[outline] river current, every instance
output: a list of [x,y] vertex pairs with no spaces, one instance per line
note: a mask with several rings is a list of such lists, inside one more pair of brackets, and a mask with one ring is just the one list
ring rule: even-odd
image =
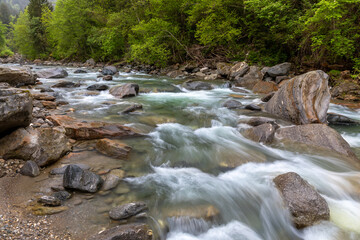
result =
[[[150,224],[157,238],[173,240],[275,240],[279,239],[334,240],[360,239],[360,172],[354,167],[330,155],[314,155],[297,151],[291,151],[283,147],[269,146],[246,139],[239,133],[239,129],[250,127],[245,124],[239,124],[239,120],[256,116],[267,116],[266,114],[247,110],[230,110],[221,106],[225,101],[234,97],[243,104],[260,103],[260,97],[245,89],[242,93],[232,91],[221,81],[213,82],[215,89],[207,91],[188,91],[180,86],[183,81],[137,73],[121,73],[115,76],[113,81],[103,81],[97,77],[98,73],[74,74],[74,68],[68,68],[69,76],[64,80],[78,82],[82,84],[79,88],[59,88],[55,89],[58,100],[63,99],[70,103],[63,108],[73,108],[73,115],[79,119],[115,122],[130,126],[146,135],[140,138],[120,140],[133,148],[129,160],[120,162],[127,175],[122,183],[108,194],[94,198],[91,205],[98,209],[103,208],[107,210],[121,203],[139,200],[146,202],[150,210],[146,221]],[[315,187],[328,203],[331,215],[331,220],[299,231],[292,225],[289,214],[283,206],[282,200],[272,181],[275,176],[291,171],[297,173]],[[86,88],[94,83],[112,86],[123,83],[137,83],[140,87],[141,94],[135,98],[117,99],[109,94],[108,90],[96,94],[87,92]],[[335,127],[348,142],[360,158],[360,127]],[[360,110],[355,110],[331,103],[329,112],[338,113],[360,121]],[[94,214],[89,217],[93,226],[109,226],[109,219],[107,214]],[[88,153],[90,163],[104,168],[107,161],[101,162],[101,156],[94,151]],[[143,104],[143,110],[127,115],[120,114],[122,110],[134,103]],[[54,85],[59,79],[40,79],[46,87]]]

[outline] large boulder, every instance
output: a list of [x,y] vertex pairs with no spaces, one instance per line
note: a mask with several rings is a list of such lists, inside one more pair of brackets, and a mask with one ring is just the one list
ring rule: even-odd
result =
[[9,67],[1,66],[0,64],[0,82],[5,82],[13,86],[20,87],[18,86],[30,85],[34,85],[35,83],[36,78],[32,73],[29,68],[25,67],[17,67],[13,66]]
[[19,127],[26,127],[30,124],[32,119],[33,101],[31,95],[28,91],[15,89],[0,88],[0,135],[5,132],[11,131]]
[[342,137],[339,133],[330,127],[324,124],[308,124],[306,125],[301,125],[281,128],[276,131],[276,138],[285,143],[295,144],[297,147],[301,147],[301,145],[310,149],[321,149],[327,152],[336,152],[344,157],[348,157],[352,159],[358,159],[354,153],[351,149],[349,145]]
[[289,210],[292,216],[293,220],[295,226],[300,229],[306,227],[311,226],[321,221],[330,219],[330,211],[327,203],[323,197],[306,181],[297,174],[293,172],[289,172],[278,176],[273,180],[276,186],[280,192],[284,202],[286,206]]
[[36,71],[36,75],[40,78],[66,78],[68,75],[67,71],[65,69],[58,67],[56,68],[49,68],[41,70],[37,72]]
[[101,72],[103,75],[115,75],[117,72],[117,68],[114,66],[107,66],[103,68]]
[[183,85],[184,88],[188,90],[209,90],[213,89],[213,87],[210,83],[198,81],[188,80],[190,81],[186,81]]
[[68,140],[65,134],[65,129],[61,127],[49,128],[39,128],[33,129],[31,126],[26,128],[21,128],[0,139],[0,155],[4,159],[13,159],[32,160],[40,167],[48,165],[58,160],[71,150]]
[[328,84],[329,75],[320,70],[312,71],[296,77],[290,80],[280,88],[265,106],[265,111],[297,124],[321,123],[325,123],[330,100],[330,94]]
[[134,83],[128,83],[126,84],[118,85],[111,88],[109,91],[110,94],[118,98],[122,98],[133,97],[137,96],[139,92],[139,85]]
[[69,165],[66,169],[64,174],[63,177],[63,184],[64,188],[78,190],[80,191],[94,193],[98,191],[101,187],[103,183],[103,179],[98,175],[87,170],[84,170],[79,167],[75,165]]
[[218,74],[222,76],[227,77],[230,75],[230,69],[232,68],[232,64],[223,62],[218,62],[216,65],[217,70]]
[[291,63],[285,62],[286,63],[282,63],[269,68],[265,71],[265,75],[267,75],[274,78],[278,76],[284,76],[289,74],[291,67]]
[[231,79],[235,79],[237,77],[242,77],[248,72],[250,68],[248,64],[245,62],[239,62],[230,68],[230,77]]
[[120,220],[129,218],[143,212],[148,210],[148,209],[147,205],[143,202],[133,202],[135,203],[130,203],[119,206],[114,208],[110,210],[109,215],[111,219],[116,220]]
[[260,81],[254,86],[252,90],[254,93],[267,94],[271,93],[272,92],[276,92],[278,89],[277,83],[271,82]]
[[81,140],[86,140],[107,138],[139,136],[141,135],[136,132],[131,128],[124,126],[120,124],[113,123],[97,122],[91,122],[79,121],[75,119],[65,115],[53,115],[48,117],[49,120],[57,126],[62,126],[66,131],[66,135],[72,139]]
[[239,76],[235,77],[235,85],[239,87],[244,87],[249,89],[253,89],[253,88],[258,82],[262,81],[263,75],[258,67],[254,66],[251,66],[247,74],[242,77]]
[[88,240],[152,240],[153,238],[153,233],[150,229],[148,225],[139,223],[133,223],[135,224],[119,225],[117,226],[104,231],[99,234],[92,237]]
[[127,145],[122,143],[116,142],[114,140],[106,139],[102,139],[97,141],[96,146],[97,151],[98,151],[103,154],[106,155],[116,158],[121,159],[127,159],[132,149],[131,147]]

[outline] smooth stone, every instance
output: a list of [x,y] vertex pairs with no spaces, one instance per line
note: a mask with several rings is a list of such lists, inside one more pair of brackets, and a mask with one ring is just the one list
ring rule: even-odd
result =
[[238,109],[243,108],[243,104],[240,102],[236,100],[227,100],[222,106],[227,108],[230,109]]
[[128,83],[120,85],[119,85],[112,87],[109,91],[110,94],[118,98],[123,98],[134,97],[138,95],[139,93],[139,85],[134,83]]
[[143,202],[133,202],[135,203],[130,203],[119,206],[114,208],[109,211],[109,217],[114,220],[120,220],[129,218],[136,215],[140,213],[148,210],[148,209],[147,205]]
[[20,172],[21,174],[26,176],[35,177],[39,175],[40,175],[40,171],[38,165],[33,161],[27,161],[21,169]]
[[254,104],[248,104],[250,105],[246,105],[245,108],[246,109],[254,111],[261,111],[261,108],[258,106]]
[[53,207],[59,206],[61,205],[61,201],[57,198],[52,196],[43,196],[38,199],[38,203],[44,204],[46,206],[55,206]]
[[108,174],[102,188],[103,191],[105,191],[115,188],[119,183],[121,179],[117,176],[112,174]]
[[63,185],[65,188],[78,190],[86,192],[94,193],[98,191],[102,185],[103,183],[103,179],[98,175],[87,170],[83,170],[79,167],[75,165],[69,165],[66,169],[63,178]]

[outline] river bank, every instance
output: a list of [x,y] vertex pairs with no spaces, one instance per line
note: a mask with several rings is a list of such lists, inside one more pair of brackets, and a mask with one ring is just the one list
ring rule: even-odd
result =
[[[238,80],[270,92],[256,94],[248,89],[230,85],[228,77],[213,80],[160,77],[132,71],[117,71],[110,75],[112,80],[105,80],[105,73],[113,68],[104,68],[101,72],[91,69],[66,68],[67,76],[62,70],[50,71],[48,67],[34,65],[31,70],[40,77],[36,84],[26,88],[32,93],[33,106],[30,135],[36,136],[45,129],[64,128],[66,132],[59,131],[52,132],[70,138],[67,143],[56,142],[56,151],[46,143],[56,141],[48,133],[45,140],[39,137],[40,147],[57,156],[56,162],[42,165],[39,176],[31,178],[19,174],[23,162],[10,174],[1,178],[0,182],[9,181],[13,185],[6,195],[13,206],[20,204],[22,212],[32,213],[59,210],[58,214],[47,216],[54,228],[71,233],[71,239],[85,239],[123,223],[135,222],[139,224],[147,223],[153,231],[145,231],[144,239],[150,236],[161,239],[210,239],[215,239],[223,233],[230,234],[236,229],[236,234],[253,233],[246,237],[255,236],[261,239],[278,238],[279,230],[284,230],[285,239],[307,239],[304,235],[312,236],[323,228],[330,230],[328,236],[343,236],[345,240],[357,235],[356,228],[357,220],[350,224],[342,222],[338,209],[345,209],[345,216],[355,220],[358,212],[348,213],[358,205],[358,169],[353,162],[327,150],[321,153],[299,148],[293,149],[265,141],[247,136],[243,131],[253,129],[248,121],[261,116],[260,122],[268,124],[279,134],[277,124],[282,130],[295,124],[260,110],[267,105],[264,97],[274,90],[274,85],[254,74],[249,72],[251,67],[236,76],[252,76],[253,81]],[[330,207],[330,221],[309,228],[305,233],[293,227],[285,210],[276,202],[282,202],[271,179],[288,171],[297,172],[319,191],[324,196]],[[63,184],[64,172],[57,174],[61,168],[80,163],[84,169],[99,176],[105,183],[110,181],[110,175],[116,176],[116,187],[106,190],[99,188],[97,193],[84,193]],[[355,155],[359,156],[358,128],[356,122],[359,111],[330,103],[330,112],[341,114],[353,121],[344,118],[332,120],[332,125],[350,144]],[[113,208],[144,200],[148,209],[135,218],[127,221],[110,219],[109,213]],[[66,190],[73,196],[62,202],[62,207],[47,207],[37,203],[39,198]],[[123,127],[130,128],[140,136],[116,139],[125,135]],[[269,225],[261,223],[271,215],[276,215],[276,221],[270,221]],[[71,145],[71,153],[56,155],[58,149],[69,151],[67,144]],[[64,75],[54,78],[43,75],[50,72]],[[305,111],[322,111],[312,105]],[[316,95],[321,103],[329,96]],[[35,157],[31,159],[41,165],[44,161]],[[352,201],[349,206],[341,205],[344,200]],[[268,203],[263,196],[271,196]],[[265,208],[264,212],[258,213],[259,208]],[[104,137],[113,138],[109,143]],[[110,144],[104,149],[101,144]],[[120,160],[113,155],[119,153]],[[282,221],[280,227],[274,223]],[[118,84],[125,84],[125,90]],[[117,128],[113,133],[107,130]],[[17,150],[16,155],[24,157]],[[317,87],[323,92],[325,88]],[[342,122],[346,125],[337,125]]]

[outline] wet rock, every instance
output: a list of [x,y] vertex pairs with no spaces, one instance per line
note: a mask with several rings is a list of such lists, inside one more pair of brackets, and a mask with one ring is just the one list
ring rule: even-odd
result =
[[95,139],[121,137],[140,136],[140,134],[135,132],[132,128],[126,127],[122,125],[114,123],[96,122],[82,122],[68,116],[62,115],[52,115],[47,118],[56,126],[62,126],[66,131],[66,135],[71,138],[77,140],[88,140]]
[[114,175],[120,178],[121,179],[123,179],[126,175],[125,171],[120,169],[114,169],[112,170],[111,170],[110,174],[113,175]]
[[36,71],[36,75],[40,78],[66,78],[68,75],[67,71],[65,69],[61,68],[57,67],[59,68],[49,68],[41,70],[37,72]]
[[245,94],[249,92],[245,90],[240,88],[232,87],[231,90],[235,92],[241,93],[245,93]]
[[279,64],[269,68],[267,70],[265,75],[269,75],[270,77],[274,77],[288,75],[290,71],[291,67],[291,63],[285,62],[286,63]]
[[297,144],[297,145],[302,144],[306,145],[310,147],[314,147],[322,149],[326,151],[334,151],[344,156],[347,156],[353,159],[357,159],[355,155],[351,149],[349,145],[342,137],[338,132],[324,124],[308,124],[306,125],[302,125],[283,128],[278,129],[276,133],[276,138],[283,142],[287,142]]
[[230,74],[230,69],[232,68],[232,64],[228,63],[220,62],[216,64],[216,66],[218,74],[223,75],[221,76],[228,77]]
[[52,101],[43,101],[41,102],[43,106],[47,109],[56,109],[57,105],[57,103]]
[[79,167],[75,165],[69,165],[66,169],[63,178],[63,186],[68,189],[80,190],[80,191],[93,193],[97,192],[100,188],[102,186],[103,182],[102,178],[96,174],[91,172],[87,170],[84,170]]
[[107,66],[103,68],[101,72],[103,75],[114,75],[118,72],[116,67],[114,66]]
[[5,132],[9,132],[19,127],[24,127],[28,126],[31,122],[32,118],[33,102],[30,93],[26,91],[14,89],[0,89],[0,134]]
[[87,70],[81,69],[77,69],[73,72],[76,74],[83,74],[88,73]]
[[52,86],[54,88],[71,88],[80,87],[80,84],[78,83],[76,83],[68,81],[62,81]]
[[112,174],[108,174],[106,179],[103,185],[102,190],[105,191],[115,188],[119,183],[121,179],[117,176]]
[[109,92],[114,96],[118,98],[122,98],[133,97],[137,96],[139,92],[139,85],[134,83],[128,83],[126,84],[118,85],[111,88]]
[[239,123],[244,123],[254,127],[264,124],[269,123],[273,125],[277,125],[275,120],[270,118],[262,117],[255,117],[255,118],[240,120]]
[[93,91],[97,90],[98,91],[103,91],[108,89],[109,87],[107,85],[99,84],[95,84],[93,85],[92,85],[88,87],[87,86],[87,90]]
[[230,78],[235,79],[237,77],[242,77],[248,72],[250,68],[248,64],[245,62],[239,62],[230,68]]
[[101,233],[90,238],[89,240],[153,240],[153,234],[152,230],[150,230],[148,225],[137,223],[135,224],[120,225],[107,230]]
[[360,121],[355,120],[339,114],[332,113],[328,113],[327,116],[327,122],[331,125],[360,125]]
[[60,201],[64,201],[71,198],[71,194],[69,192],[65,191],[59,191],[54,193],[53,192],[52,197],[59,199]]
[[243,107],[242,103],[236,100],[229,100],[225,102],[222,106],[227,108],[230,109],[238,109],[243,108]]
[[61,205],[61,201],[57,198],[52,196],[43,196],[38,199],[38,203],[40,203],[46,206],[55,206],[53,207],[59,206]]
[[213,86],[209,83],[198,81],[188,80],[190,81],[186,81],[183,85],[184,88],[188,90],[209,90],[213,89]]
[[96,150],[105,155],[107,155],[114,158],[123,159],[127,159],[132,149],[131,147],[126,145],[126,144],[121,143],[108,139],[102,139],[97,141],[96,146]]
[[110,75],[107,75],[103,77],[103,80],[106,81],[112,81],[113,79],[114,78]]
[[273,124],[268,123],[266,123],[252,128],[246,129],[245,129],[241,132],[245,137],[250,139],[256,142],[260,142],[264,143],[269,144],[273,142],[276,129]]
[[258,82],[262,81],[263,75],[258,67],[254,66],[251,66],[247,74],[242,77],[239,77],[239,76],[235,78],[235,85],[239,87],[244,87],[249,89],[253,89],[253,88]]
[[292,216],[295,226],[300,229],[306,227],[311,226],[319,222],[324,220],[326,221],[330,219],[330,211],[327,203],[323,197],[306,181],[297,174],[293,172],[289,172],[278,176],[273,180],[276,186],[280,192],[284,202],[286,206],[289,210]]
[[0,82],[8,83],[9,84],[13,86],[18,87],[26,85],[34,85],[36,80],[36,78],[32,73],[29,68],[23,67],[18,67],[12,66],[10,67],[0,66]]
[[270,99],[274,96],[276,92],[271,92],[269,93],[263,97],[262,96],[261,101],[266,102],[270,101]]
[[92,59],[88,59],[85,63],[84,65],[87,66],[95,66],[96,64],[95,60],[91,58]]
[[127,114],[133,112],[137,110],[139,110],[143,109],[143,106],[140,104],[134,104],[128,107],[120,113],[125,114]]
[[328,82],[329,76],[321,70],[312,71],[296,77],[290,80],[277,91],[273,97],[265,105],[265,110],[270,113],[297,124],[322,123],[326,123],[326,115],[330,101],[330,94],[328,86]]
[[29,127],[25,129],[21,128],[13,132],[0,140],[0,155],[5,159],[14,159],[31,160],[37,163],[39,167],[46,166],[58,160],[68,152],[71,150],[68,140],[65,134],[65,129],[60,127],[50,128],[38,128],[34,129]]
[[42,216],[47,215],[51,215],[59,213],[65,211],[69,209],[69,207],[63,206],[55,207],[39,206],[35,206],[31,208],[31,210],[34,215],[38,215]]
[[276,92],[278,90],[278,86],[274,82],[270,82],[260,81],[254,86],[252,90],[254,93],[267,94],[271,93],[272,92]]
[[220,212],[217,208],[212,205],[208,205],[204,204],[205,205],[199,205],[184,207],[171,209],[167,211],[165,213],[167,217],[177,217],[175,218],[183,217],[187,217],[199,219],[203,219],[207,221],[213,221],[219,218],[220,216]]
[[143,202],[133,202],[135,203],[130,203],[119,206],[114,208],[110,210],[109,215],[111,219],[116,220],[120,220],[129,218],[143,212],[147,211],[148,209],[147,205]]
[[246,105],[245,108],[246,109],[254,111],[261,111],[261,108],[258,106],[254,104],[248,104],[250,105]]
[[[64,174],[66,169],[68,166],[67,164],[66,166],[59,168],[52,169],[50,172],[51,175],[57,175]],[[85,164],[72,164],[77,166],[84,170],[89,170],[90,168],[91,167]]]
[[46,101],[54,101],[56,98],[54,96],[46,94],[32,94],[33,99],[37,100]]
[[56,104],[59,105],[67,105],[70,103],[66,101],[57,101]]
[[39,175],[40,175],[40,170],[37,164],[33,161],[27,161],[21,169],[20,172],[21,174],[26,176],[35,177]]
[[41,93],[48,92],[54,92],[54,90],[50,88],[43,87],[39,87],[41,88],[37,88],[39,89]]

